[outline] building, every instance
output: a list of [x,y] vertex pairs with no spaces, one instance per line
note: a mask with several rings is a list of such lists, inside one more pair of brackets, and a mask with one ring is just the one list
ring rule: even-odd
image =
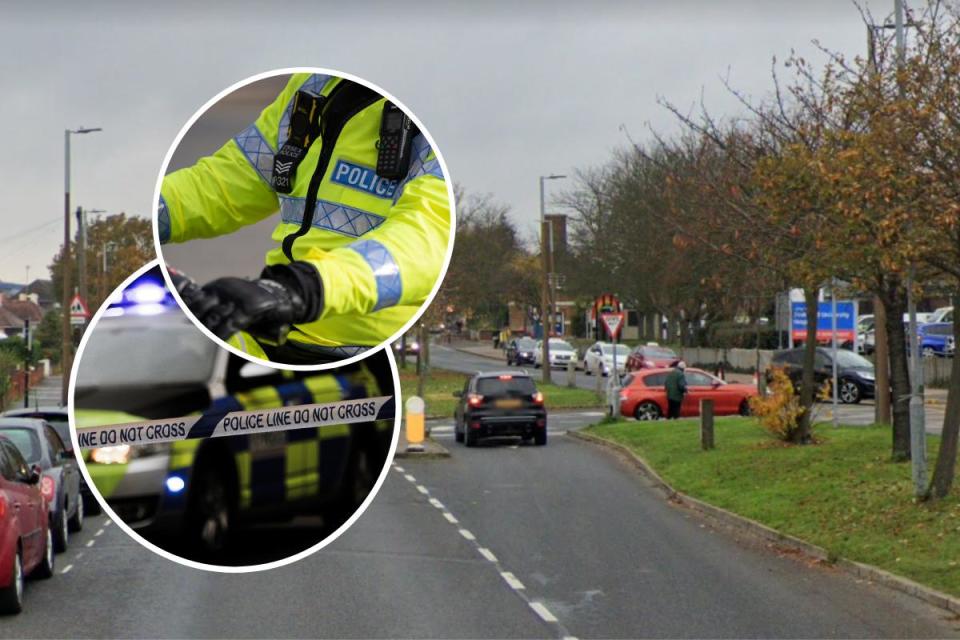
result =
[[27,320],[34,327],[38,326],[45,313],[38,303],[38,294],[23,294],[14,298],[0,292],[0,333],[3,337],[22,336]]

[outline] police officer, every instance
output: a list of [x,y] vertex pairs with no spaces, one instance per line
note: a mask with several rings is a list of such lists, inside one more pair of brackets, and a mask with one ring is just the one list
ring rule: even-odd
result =
[[253,123],[212,155],[164,177],[157,211],[161,243],[225,235],[280,211],[280,220],[271,237],[279,244],[266,255],[266,267],[257,279],[221,278],[201,287],[182,276],[173,276],[180,296],[205,327],[249,354],[291,364],[311,364],[342,359],[379,344],[400,329],[421,308],[439,276],[446,254],[450,228],[450,206],[445,179],[433,149],[404,113],[372,89],[339,77],[319,74],[294,74],[276,100]]

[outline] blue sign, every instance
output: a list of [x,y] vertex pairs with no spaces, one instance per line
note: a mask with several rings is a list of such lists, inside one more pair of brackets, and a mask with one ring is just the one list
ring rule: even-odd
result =
[[[836,325],[838,339],[854,341],[856,330],[856,303],[852,301],[836,301],[837,314]],[[794,340],[802,340],[806,338],[807,322],[806,304],[802,302],[791,302],[791,329]],[[817,337],[818,341],[830,340],[832,329],[832,302],[827,302],[818,302]]]

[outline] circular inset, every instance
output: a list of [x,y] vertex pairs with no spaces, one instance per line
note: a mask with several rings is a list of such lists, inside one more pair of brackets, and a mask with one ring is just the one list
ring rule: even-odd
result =
[[443,159],[422,123],[394,97],[364,80],[339,72],[313,68],[281,70],[258,75],[230,87],[202,107],[181,131],[167,155],[157,187],[156,242],[169,282],[190,316],[203,330],[241,357],[292,369],[317,369],[355,362],[367,351],[394,340],[414,323],[439,288],[452,252],[454,195]]
[[70,381],[71,433],[74,449],[82,452],[84,478],[101,505],[126,532],[155,552],[193,567],[230,572],[266,569],[291,562],[323,547],[350,526],[370,503],[385,477],[397,443],[399,417],[395,409],[398,390],[396,367],[388,348],[369,353],[363,360],[328,371],[290,371],[250,362],[219,347],[188,320],[167,289],[156,261],[137,272],[117,289],[95,316],[80,345]]

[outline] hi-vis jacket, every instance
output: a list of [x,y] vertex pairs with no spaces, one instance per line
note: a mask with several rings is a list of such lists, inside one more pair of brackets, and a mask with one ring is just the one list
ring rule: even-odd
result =
[[[445,179],[434,152],[422,134],[414,137],[409,171],[403,180],[380,179],[375,172],[381,116],[386,99],[380,99],[350,118],[335,142],[333,154],[319,188],[310,231],[293,243],[293,259],[315,265],[324,289],[323,310],[318,320],[298,326],[288,335],[289,340],[328,347],[377,345],[401,328],[424,302],[440,275],[449,240],[450,208]],[[251,126],[194,166],[173,172],[164,178],[159,206],[159,226],[161,242],[177,242],[223,235],[263,219],[279,210],[281,219],[271,237],[278,245],[265,256],[267,265],[290,262],[280,246],[284,237],[297,231],[302,222],[309,183],[326,140],[314,141],[298,170],[291,194],[275,193],[270,183],[276,153],[286,140],[292,103],[298,89],[325,96],[342,80],[336,76],[295,74],[278,97]]]

